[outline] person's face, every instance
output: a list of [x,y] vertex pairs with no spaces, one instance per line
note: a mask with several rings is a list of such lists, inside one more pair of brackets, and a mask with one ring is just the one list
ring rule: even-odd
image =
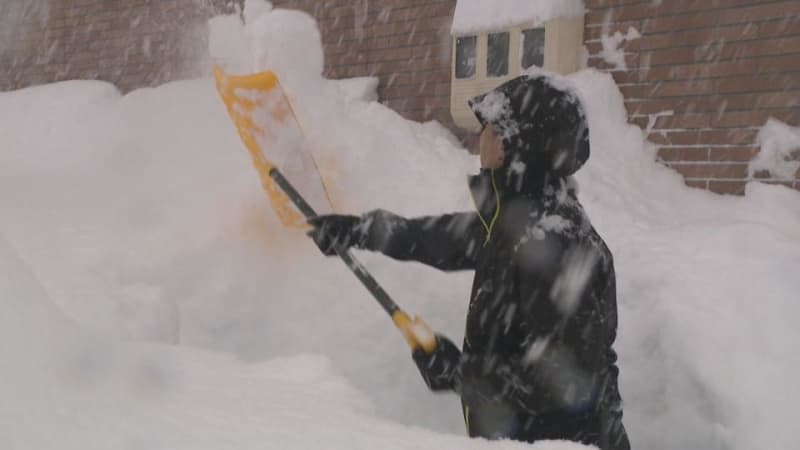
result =
[[480,160],[482,168],[491,169],[498,169],[503,165],[504,153],[502,139],[498,135],[492,125],[487,125],[483,130],[480,136]]

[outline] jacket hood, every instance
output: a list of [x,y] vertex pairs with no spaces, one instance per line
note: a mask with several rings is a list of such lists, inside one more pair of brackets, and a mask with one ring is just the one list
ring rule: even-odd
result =
[[506,192],[532,193],[552,184],[561,182],[567,177],[575,173],[588,159],[590,151],[588,122],[582,105],[576,93],[568,86],[566,81],[546,75],[524,75],[509,81],[486,93],[469,99],[469,106],[478,119],[482,126],[493,125],[503,141],[505,153],[504,166],[495,171],[498,188]]

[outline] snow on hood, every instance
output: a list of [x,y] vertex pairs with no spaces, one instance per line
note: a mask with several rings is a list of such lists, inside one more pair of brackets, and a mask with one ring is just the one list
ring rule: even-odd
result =
[[585,11],[583,0],[458,0],[455,11],[451,30],[453,34],[462,34],[503,29],[517,25],[528,24],[538,26],[551,19],[575,17],[583,15]]
[[584,109],[578,96],[569,86],[567,80],[562,80],[556,75],[539,73],[524,75],[511,80],[486,93],[469,100],[469,105],[482,125],[492,124],[503,140],[506,156],[502,171],[522,174],[516,178],[511,176],[504,177],[511,183],[530,188],[550,180],[567,177],[575,173],[588,159],[590,150],[588,125]]

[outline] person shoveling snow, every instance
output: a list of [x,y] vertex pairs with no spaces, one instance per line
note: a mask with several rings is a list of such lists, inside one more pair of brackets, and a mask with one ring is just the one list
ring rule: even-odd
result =
[[483,127],[480,138],[481,172],[468,180],[477,211],[407,219],[379,209],[360,216],[323,214],[308,221],[314,227],[309,233],[325,255],[335,255],[349,248],[377,251],[398,260],[417,261],[444,270],[476,270],[467,317],[463,351],[443,335],[436,335],[436,347],[431,353],[417,347],[412,355],[427,386],[434,391],[454,391],[461,397],[465,422],[470,436],[533,442],[548,439],[564,439],[597,446],[603,450],[622,450],[631,448],[622,421],[621,400],[617,384],[616,354],[612,348],[617,328],[615,275],[611,252],[592,226],[580,204],[571,177],[589,157],[589,132],[584,110],[576,95],[553,76],[527,75],[512,80],[469,102]]

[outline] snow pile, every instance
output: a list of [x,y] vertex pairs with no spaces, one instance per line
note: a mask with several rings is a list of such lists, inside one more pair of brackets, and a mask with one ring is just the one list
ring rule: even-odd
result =
[[480,0],[457,0],[451,31],[454,34],[463,34],[502,30],[511,27],[520,25],[541,26],[547,21],[558,18],[569,18],[581,16],[585,11],[583,0],[496,0],[492,1]]
[[760,151],[749,164],[749,176],[753,177],[758,171],[765,171],[775,178],[783,180],[792,180],[799,176],[800,164],[800,128],[791,126],[771,117],[760,130],[757,136],[757,143],[761,146]]
[[625,59],[625,54],[621,46],[624,42],[629,42],[636,39],[641,38],[641,34],[633,27],[629,27],[627,33],[623,35],[620,31],[616,31],[613,35],[604,34],[601,38],[602,50],[599,54],[606,62],[613,65],[615,70],[620,70],[624,71],[628,69]]
[[264,70],[271,70],[277,73],[280,79],[285,82],[299,78],[321,78],[324,67],[324,54],[320,43],[320,33],[315,20],[301,11],[273,9],[270,3],[261,1],[248,1],[242,14],[245,24],[238,13],[211,19],[210,24],[209,50],[212,57],[231,73],[252,73]]
[[[0,391],[4,402],[0,408],[0,447],[5,448],[108,450],[113,449],[301,449],[318,448],[341,449],[415,449],[420,448],[515,449],[532,448],[510,442],[497,445],[464,437],[445,436],[417,428],[400,427],[374,418],[368,400],[333,371],[330,361],[317,355],[280,358],[257,364],[247,364],[226,356],[193,349],[130,343],[108,343],[97,336],[88,335],[68,321],[54,305],[14,251],[0,237],[0,289],[3,293],[3,313],[0,317],[0,368],[4,376]],[[542,450],[578,450],[581,445],[555,443],[531,447]]]
[[[60,83],[0,95],[0,232],[15,252],[0,242],[0,399],[0,448],[172,448],[532,448],[511,443],[489,443],[465,439],[457,397],[428,394],[397,331],[339,260],[323,258],[303,233],[280,226],[209,78],[139,90],[122,97],[113,86],[93,81]],[[800,360],[793,346],[799,340],[796,272],[800,271],[800,193],[777,186],[750,183],[745,197],[725,197],[685,187],[679,175],[655,163],[655,152],[638,128],[627,123],[623,100],[610,75],[588,70],[568,78],[585,102],[591,129],[592,157],[578,175],[582,202],[616,257],[620,314],[619,350],[626,425],[635,448],[674,450],[690,448],[791,449],[800,438],[794,423]],[[464,177],[478,166],[440,125],[411,123],[374,101],[368,80],[340,82],[320,79],[316,48],[300,53],[259,35],[278,13],[281,30],[299,35],[319,33],[303,15],[290,15],[251,0],[246,24],[234,16],[213,21],[216,42],[249,42],[243,50],[234,44],[216,57],[232,64],[276,64],[297,76],[282,80],[293,97],[332,189],[337,211],[359,213],[379,206],[408,216],[471,208]],[[397,301],[458,342],[462,337],[471,273],[445,274],[418,264],[395,262],[376,254],[358,255]],[[581,448],[573,444],[542,443],[541,450]],[[41,282],[33,280],[20,259]]]
[[578,176],[582,188],[580,197],[595,225],[614,251],[617,273],[620,322],[618,345],[626,424],[632,436],[633,446],[658,449],[704,448],[742,449],[763,447],[790,449],[800,436],[791,426],[793,405],[800,400],[800,393],[791,388],[800,371],[800,359],[792,349],[800,334],[793,322],[800,309],[796,301],[798,286],[793,275],[800,267],[800,193],[780,187],[749,183],[745,198],[727,197],[683,187],[681,177],[654,163],[655,147],[643,142],[640,128],[624,124],[625,112],[621,96],[610,76],[588,70],[571,76],[585,101],[590,122],[593,155]]

